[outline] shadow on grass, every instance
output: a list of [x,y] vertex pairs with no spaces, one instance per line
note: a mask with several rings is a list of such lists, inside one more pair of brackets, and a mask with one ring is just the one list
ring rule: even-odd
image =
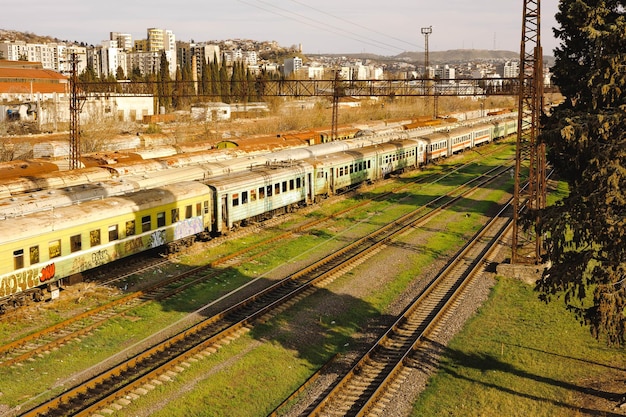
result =
[[[478,370],[482,373],[489,371],[495,371],[510,374],[522,379],[536,382],[560,388],[587,396],[593,396],[617,404],[623,400],[624,392],[616,393],[578,385],[565,381],[528,372],[503,361],[490,354],[473,353],[469,354],[458,350],[451,349],[431,340],[427,340],[429,348],[421,353],[419,357],[414,359],[410,366],[417,369],[427,370],[438,369],[443,373],[457,379],[462,380],[514,396],[544,403],[548,403],[561,408],[571,410],[573,414],[595,416],[599,415],[612,417],[623,416],[623,413],[612,413],[606,411],[580,407],[560,401],[523,392],[479,378],[473,378],[458,371],[463,368]],[[530,348],[535,351],[563,358],[623,371],[625,369],[584,359],[564,356]]]

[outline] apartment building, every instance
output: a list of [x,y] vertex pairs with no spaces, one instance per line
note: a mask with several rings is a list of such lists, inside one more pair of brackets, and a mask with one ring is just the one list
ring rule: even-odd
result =
[[4,59],[11,61],[17,61],[22,60],[41,63],[41,65],[44,69],[53,70],[66,75],[70,74],[71,70],[72,55],[76,53],[77,61],[77,68],[79,72],[84,71],[87,65],[86,47],[71,45],[67,45],[63,43],[55,43],[41,44],[27,43],[23,41],[6,41],[0,41],[0,55]]
[[283,72],[284,76],[288,76],[293,73],[299,71],[302,67],[302,59],[298,57],[294,57],[292,58],[288,58],[284,60]]

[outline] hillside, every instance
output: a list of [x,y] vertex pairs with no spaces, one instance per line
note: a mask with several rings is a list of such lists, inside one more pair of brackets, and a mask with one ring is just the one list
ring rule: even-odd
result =
[[[434,64],[442,63],[478,61],[483,60],[489,61],[496,60],[512,60],[519,59],[519,52],[496,50],[459,49],[454,50],[440,51],[429,51],[429,61]],[[424,52],[405,52],[394,57],[397,59],[420,62],[424,60]]]
[[[519,60],[519,51],[460,49],[443,51],[429,51],[429,62],[434,65],[486,61]],[[354,54],[308,54],[309,57],[322,56],[344,56],[349,58],[378,61],[382,62],[399,61],[421,64],[424,60],[424,52],[408,51],[395,56],[382,56],[368,53]],[[27,32],[0,29],[0,40],[18,40],[33,43],[58,42],[69,42],[47,36],[42,36]],[[272,42],[246,41],[251,45],[263,44],[263,46],[272,45],[272,48],[258,48],[264,52],[263,59],[275,59],[279,56],[293,56],[295,52],[295,46],[287,48],[280,47]],[[233,41],[213,41],[225,50],[228,45],[232,46]],[[551,56],[544,56],[544,63],[550,67],[555,59]],[[81,44],[79,40],[73,43]]]
[[10,30],[0,29],[0,40],[23,41],[29,43],[40,43],[57,42],[61,42],[61,40],[48,36],[43,36],[34,34],[29,32],[25,32]]

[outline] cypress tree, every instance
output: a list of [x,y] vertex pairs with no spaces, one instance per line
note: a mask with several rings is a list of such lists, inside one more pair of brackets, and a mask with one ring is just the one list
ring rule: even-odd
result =
[[582,324],[588,325],[595,338],[605,338],[609,345],[621,345],[624,341],[626,325],[626,56],[626,0],[561,0],[556,18],[561,26],[553,31],[562,44],[555,50],[555,64],[552,70],[555,83],[566,98],[545,120],[538,140],[546,143],[548,150],[548,160],[569,186],[569,194],[556,204],[545,209],[541,215],[547,255],[552,264],[536,285],[542,299],[546,301],[562,296],[567,308],[576,314]]

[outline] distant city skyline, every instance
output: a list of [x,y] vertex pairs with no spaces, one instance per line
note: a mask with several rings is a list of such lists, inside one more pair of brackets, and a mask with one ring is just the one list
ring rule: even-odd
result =
[[[147,27],[172,30],[178,41],[203,41],[233,39],[250,39],[260,41],[277,41],[281,46],[302,45],[304,54],[337,53],[370,53],[392,57],[405,51],[424,52],[424,38],[420,28],[432,26],[432,33],[429,37],[429,51],[443,51],[453,49],[487,49],[519,51],[520,47],[523,1],[449,0],[445,3],[421,0],[388,0],[365,5],[361,0],[317,0],[313,6],[302,0],[236,0],[214,4],[210,1],[184,0],[174,2],[155,0],[149,4],[111,0],[101,7],[75,0],[58,0],[54,2],[30,0],[28,10],[20,2],[10,2],[3,5],[0,29],[19,31],[96,45],[107,39],[110,32],[131,33],[133,40],[145,39]],[[541,29],[541,41],[545,55],[552,55],[557,43],[553,35],[558,2],[555,0],[542,4]]]

